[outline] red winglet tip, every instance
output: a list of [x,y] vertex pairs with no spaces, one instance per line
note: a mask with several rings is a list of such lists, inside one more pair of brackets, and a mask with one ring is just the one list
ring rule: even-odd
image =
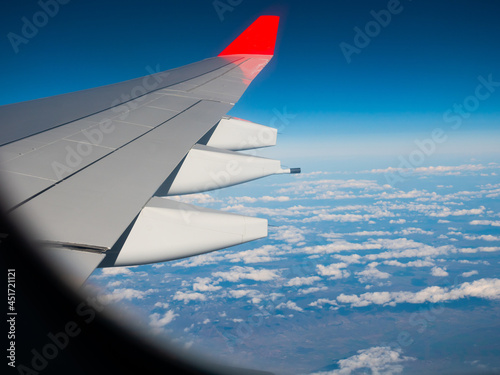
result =
[[217,56],[233,55],[236,54],[259,55],[274,55],[274,51],[279,21],[279,16],[261,16],[255,21],[244,31],[228,46]]

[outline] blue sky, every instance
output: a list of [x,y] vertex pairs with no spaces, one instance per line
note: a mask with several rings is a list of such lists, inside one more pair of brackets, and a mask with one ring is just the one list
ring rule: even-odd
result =
[[[121,304],[112,314],[120,316],[130,314],[145,325],[140,329],[160,339],[175,337],[177,343],[223,361],[285,373],[347,373],[359,368],[388,373],[441,373],[445,371],[499,371],[498,322],[500,291],[498,272],[500,241],[499,131],[500,65],[498,6],[494,1],[435,2],[402,0],[388,23],[348,62],[340,47],[341,43],[355,44],[357,30],[373,24],[373,12],[387,14],[389,1],[336,1],[324,2],[243,0],[221,16],[211,1],[177,1],[97,2],[70,0],[15,52],[6,35],[21,32],[24,16],[31,20],[41,7],[34,1],[16,1],[0,17],[2,63],[0,105],[114,83],[148,74],[147,67],[173,68],[216,55],[261,13],[281,15],[276,55],[231,111],[232,115],[279,128],[278,147],[258,151],[257,155],[277,157],[290,167],[303,166],[304,175],[276,176],[220,191],[178,198],[201,206],[266,218],[272,226],[267,239],[177,262],[95,271],[88,284],[103,288],[97,293],[105,300]],[[442,117],[458,105],[468,107],[460,121]]]
[[[371,154],[411,152],[412,142],[417,138],[427,137],[435,127],[449,128],[451,122],[443,121],[443,114],[475,93],[479,76],[500,82],[500,52],[495,46],[500,38],[500,30],[496,17],[498,6],[494,1],[440,3],[404,0],[396,2],[387,25],[373,29],[368,45],[349,56],[349,64],[340,47],[343,42],[355,47],[356,27],[362,30],[373,26],[374,14],[387,14],[388,1],[344,1],[322,2],[284,1],[243,1],[218,12],[213,1],[196,1],[86,2],[72,0],[59,8],[26,44],[19,44],[17,54],[7,36],[12,33],[22,36],[23,16],[32,21],[41,6],[33,1],[16,2],[2,15],[0,48],[3,68],[0,74],[4,89],[0,102],[4,104],[113,83],[147,74],[146,67],[159,65],[162,69],[169,69],[215,55],[260,14],[278,14],[281,18],[276,57],[249,89],[231,114],[269,125],[275,109],[298,115],[292,125],[282,130],[291,137],[291,146],[298,139],[316,142],[321,138],[320,148],[329,148],[330,138],[345,139],[344,144],[365,144],[359,149]],[[453,131],[453,141],[438,148],[437,153],[497,153],[499,95],[495,90],[487,99],[479,101],[457,131]],[[374,140],[383,143],[383,147],[373,147]]]

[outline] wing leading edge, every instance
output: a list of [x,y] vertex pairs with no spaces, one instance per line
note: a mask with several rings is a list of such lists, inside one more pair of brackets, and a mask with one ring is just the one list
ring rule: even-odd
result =
[[[278,173],[298,173],[298,169],[283,169],[278,161],[239,154],[238,150],[272,146],[276,141],[276,129],[225,116],[273,56],[279,20],[276,16],[261,16],[216,57],[175,69],[118,84],[0,107],[0,116],[7,130],[0,138],[0,169],[5,190],[5,203],[10,216],[18,221],[28,219],[37,225],[31,235],[51,256],[67,272],[71,263],[82,269],[77,280],[85,279],[99,263],[103,266],[131,265],[171,260],[215,250],[267,236],[267,220],[219,212],[180,203],[164,198],[169,195],[207,191]],[[67,252],[67,256],[56,256],[62,252]]]

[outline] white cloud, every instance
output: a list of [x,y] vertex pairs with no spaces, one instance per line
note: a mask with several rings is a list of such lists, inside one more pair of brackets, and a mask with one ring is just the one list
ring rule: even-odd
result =
[[499,167],[495,165],[469,164],[463,164],[465,165],[453,166],[438,166],[420,167],[408,169],[409,168],[398,168],[390,167],[383,169],[371,169],[373,170],[358,172],[361,173],[369,173],[380,174],[393,173],[416,174],[448,175],[460,175],[464,173],[468,173],[481,171],[485,169],[495,169]]
[[283,295],[276,293],[272,293],[266,296],[258,290],[252,289],[237,289],[235,290],[229,290],[226,294],[231,298],[239,299],[242,298],[249,298],[249,302],[256,304],[260,304],[263,299],[270,299],[274,301],[277,298]]
[[449,274],[446,270],[446,268],[437,267],[433,267],[431,271],[432,276],[439,277],[445,277],[449,275]]
[[489,265],[491,264],[487,261],[477,260],[478,261],[462,260],[458,260],[459,263],[468,264],[480,264]]
[[[314,213],[314,216],[303,219],[302,222],[307,223],[327,221],[342,222],[359,222],[363,221],[368,222],[373,219],[377,219],[389,217],[394,217],[395,214],[383,208],[376,206],[364,206],[363,208],[367,213],[363,214],[359,213],[343,213],[341,214],[331,213],[327,210],[318,211]],[[340,207],[335,207],[336,212]]]
[[212,280],[211,279],[207,277],[205,278],[197,277],[194,284],[193,285],[193,290],[196,291],[203,292],[212,291],[216,291],[222,288],[221,286],[211,284]]
[[275,307],[278,309],[282,309],[285,308],[301,312],[303,312],[303,309],[298,306],[297,305],[296,303],[291,301],[287,301],[286,303],[281,303]]
[[415,234],[419,234],[432,235],[435,233],[432,231],[426,231],[420,228],[409,227],[397,232],[395,233],[397,234],[408,235]]
[[406,220],[404,219],[399,219],[397,220],[390,220],[390,224],[402,224],[406,223]]
[[[386,238],[367,239],[369,240],[359,243],[353,243],[342,240],[338,240],[333,243],[322,245],[311,246],[297,249],[297,252],[303,252],[309,254],[325,254],[336,253],[345,251],[374,250],[384,249],[385,251],[377,253],[364,255],[364,259],[373,261],[379,259],[423,257],[433,257],[439,255],[443,255],[458,252],[454,246],[448,245],[437,247],[430,246],[420,242],[403,238],[390,239]],[[359,254],[356,254],[357,260],[361,259]],[[341,255],[335,255],[336,258]]]
[[176,317],[180,315],[176,314],[175,314],[173,310],[168,310],[161,318],[161,315],[157,313],[154,313],[149,316],[150,321],[149,324],[152,328],[157,329],[163,328],[166,325],[172,322],[175,318]]
[[158,303],[155,303],[154,307],[158,307],[166,309],[170,306],[169,305],[168,303],[156,302]]
[[346,278],[350,276],[350,273],[346,270],[342,270],[342,268],[346,268],[347,264],[343,262],[339,263],[334,263],[327,266],[321,265],[317,265],[318,273],[319,274],[323,276],[327,276],[331,279],[337,279]]
[[258,290],[252,289],[238,289],[236,290],[231,290],[228,292],[231,297],[237,299],[245,297],[260,298],[264,297],[263,296]]
[[463,248],[459,250],[462,253],[468,253],[487,252],[493,252],[500,251],[500,247],[478,247],[476,248]]
[[362,259],[362,257],[360,255],[356,254],[344,255],[337,254],[333,255],[334,258],[346,263],[349,264],[356,263],[354,264],[360,263],[360,259]]
[[358,231],[360,232],[346,233],[346,235],[361,236],[384,236],[393,234],[393,233],[386,231]]
[[450,210],[448,207],[444,207],[443,211],[437,212],[433,212],[429,213],[429,216],[438,217],[458,216],[473,215],[479,215],[483,214],[485,210],[485,206],[480,206],[479,208],[471,209],[454,210],[454,211]]
[[357,180],[351,179],[349,180],[320,180],[298,181],[281,185],[286,187],[280,189],[277,193],[284,194],[288,194],[288,193],[305,196],[316,196],[321,193],[331,193],[343,189],[353,189],[365,191],[379,191],[392,188],[388,185],[380,186],[375,180]]
[[321,280],[321,278],[317,276],[313,276],[309,277],[296,277],[288,281],[285,285],[288,286],[296,286],[311,285],[315,283],[317,281]]
[[321,298],[309,304],[309,306],[316,307],[321,307],[326,304],[329,305],[334,306],[338,306],[338,304],[336,300],[332,300],[324,298]]
[[391,250],[375,254],[369,254],[364,257],[370,260],[385,259],[397,258],[430,257],[454,253],[458,250],[452,245],[447,245],[435,247],[404,238],[394,239],[395,240],[387,239],[379,239],[375,240],[384,248]]
[[421,260],[411,261],[406,263],[402,263],[396,260],[392,260],[390,261],[384,261],[383,264],[392,266],[403,267],[418,267],[416,268],[423,267],[430,267],[434,266],[434,263],[428,260]]
[[328,233],[319,233],[318,236],[323,237],[330,241],[335,241],[338,239],[342,238],[345,235],[341,233],[330,232]]
[[286,196],[274,196],[276,197],[271,196],[253,197],[243,196],[241,197],[232,197],[228,199],[228,203],[231,204],[245,203],[266,202],[285,202],[290,201],[290,197]]
[[305,240],[304,234],[307,233],[307,230],[295,227],[296,226],[281,226],[276,228],[276,232],[270,235],[270,238],[274,240],[286,242],[290,244],[295,244],[301,242]]
[[308,223],[325,221],[346,222],[357,222],[365,220],[364,215],[354,214],[320,214],[309,218],[303,219],[303,223]]
[[493,300],[494,299],[500,299],[500,279],[485,279],[477,280],[471,283],[465,282],[454,288],[450,288],[435,286],[428,287],[418,292],[376,292],[366,293],[359,295],[349,295],[341,294],[336,299],[338,303],[348,304],[352,307],[362,307],[374,304],[394,306],[399,303],[405,303],[420,304],[428,302],[435,303],[440,302],[451,301],[471,297],[481,298]]
[[[371,371],[371,374],[378,375],[384,374],[388,375],[400,373],[403,371],[403,367],[401,363],[416,359],[411,357],[403,356],[400,349],[392,349],[389,347],[384,347],[380,346],[367,349],[359,350],[356,355],[338,361],[339,369],[323,372],[318,372],[310,375],[349,375],[353,373],[361,373],[359,370],[367,369]],[[361,372],[367,374],[366,370]]]
[[112,281],[114,282],[109,282],[106,287],[109,288],[113,288],[121,285],[122,283],[122,281]]
[[183,301],[186,304],[190,302],[191,301],[196,301],[196,300],[200,301],[204,301],[207,299],[205,295],[197,292],[187,292],[177,291],[173,298],[175,300]]
[[475,240],[494,241],[500,241],[500,236],[488,235],[464,235],[463,237],[468,240]]
[[470,221],[470,225],[485,225],[496,226],[500,226],[500,221],[482,220],[472,220],[474,221]]
[[222,211],[227,211],[236,212],[247,215],[252,216],[280,217],[294,217],[307,215],[311,213],[312,211],[317,209],[317,207],[307,207],[299,205],[283,208],[256,207],[247,207],[241,204],[237,204],[221,208]]
[[233,266],[230,271],[222,272],[216,272],[211,275],[222,278],[224,280],[234,282],[245,279],[248,279],[256,281],[269,281],[275,279],[279,277],[278,270],[261,269],[259,270],[251,267],[247,267]]
[[272,245],[265,245],[256,249],[241,251],[233,253],[229,253],[224,257],[233,263],[240,262],[244,262],[245,264],[269,262],[281,259],[271,255],[276,255],[280,253],[277,247]]
[[129,276],[135,274],[129,268],[125,267],[110,267],[106,268],[102,268],[101,270],[101,274],[96,276],[94,277],[101,278],[120,275]]
[[340,240],[326,245],[319,245],[307,247],[298,250],[309,254],[324,253],[326,254],[339,252],[343,251],[364,250],[374,250],[381,249],[382,245],[372,240],[364,243],[354,243],[348,242],[344,240]]
[[103,301],[110,302],[117,302],[123,300],[142,299],[146,296],[152,293],[158,291],[154,289],[149,289],[145,291],[142,291],[129,288],[120,288],[116,289],[109,294],[103,295]]
[[472,271],[464,272],[460,275],[463,277],[470,277],[474,275],[477,275],[478,273],[478,271],[476,270],[470,270]]
[[379,270],[375,267],[379,264],[375,262],[369,264],[365,270],[354,273],[358,276],[360,282],[365,283],[372,282],[378,279],[386,279],[390,277],[390,274]]
[[321,291],[325,291],[329,289],[325,286],[321,287],[312,287],[304,289],[299,290],[298,294],[308,294],[315,293]]

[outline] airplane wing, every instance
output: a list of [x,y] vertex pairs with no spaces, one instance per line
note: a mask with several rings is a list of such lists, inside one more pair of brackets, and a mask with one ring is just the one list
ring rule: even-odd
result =
[[36,245],[57,262],[61,271],[71,283],[81,284],[96,267],[123,266],[166,261],[204,253],[267,236],[267,220],[243,216],[189,205],[165,198],[170,195],[188,194],[216,189],[279,173],[297,173],[298,169],[283,169],[279,161],[242,154],[237,151],[275,145],[277,130],[225,115],[239,99],[248,86],[273,56],[279,20],[277,16],[261,16],[217,56],[175,69],[111,85],[25,102],[1,106],[0,165],[5,211],[14,221],[36,223],[30,230],[30,236]]

